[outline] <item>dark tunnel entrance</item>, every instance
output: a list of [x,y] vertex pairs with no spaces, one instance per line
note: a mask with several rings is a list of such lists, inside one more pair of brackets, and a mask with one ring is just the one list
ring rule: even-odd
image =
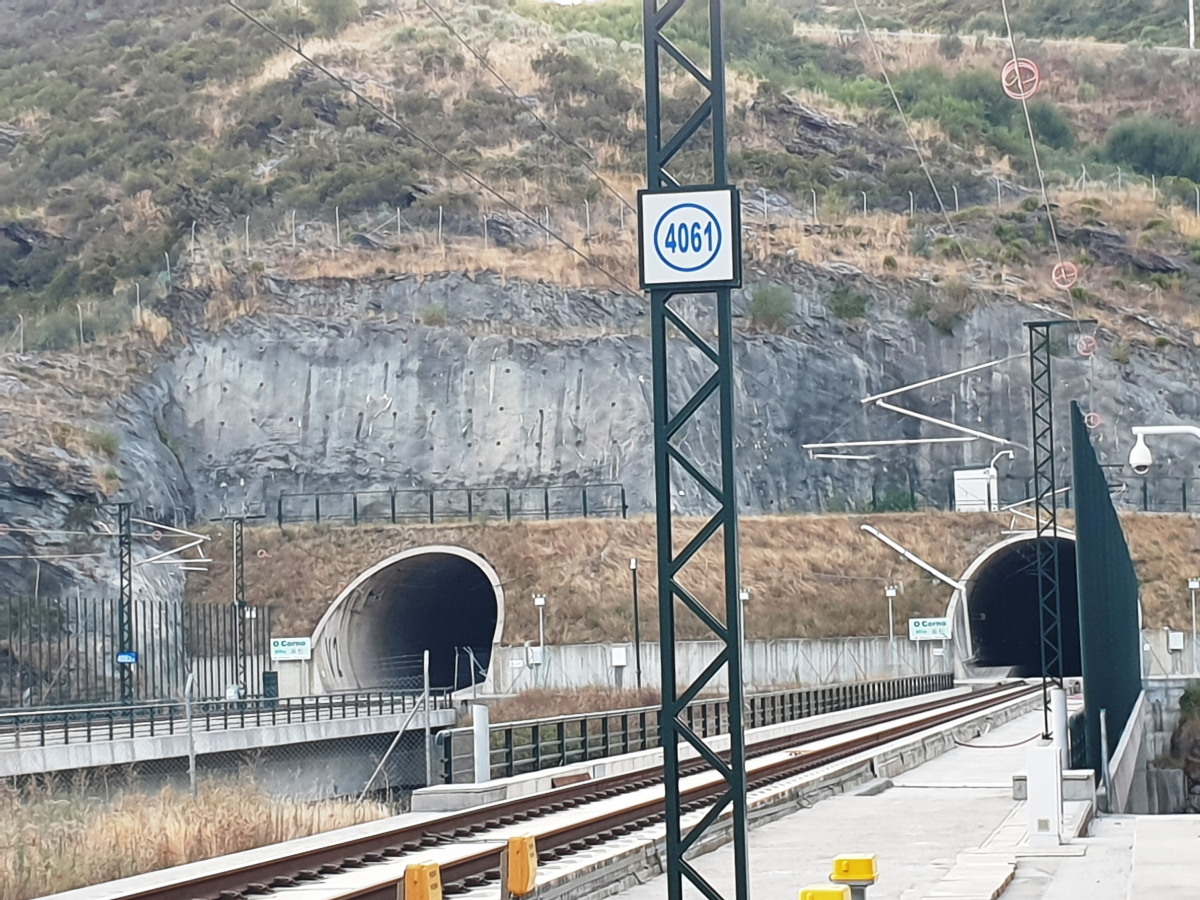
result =
[[423,651],[430,651],[430,685],[436,689],[468,687],[485,679],[502,612],[502,592],[496,574],[481,557],[457,547],[429,547],[403,553],[365,572],[331,608],[317,628],[318,670],[327,690],[378,688],[393,690],[418,690],[423,686]]
[[[1037,541],[1027,539],[1004,547],[984,562],[973,578],[969,587],[967,607],[969,613],[974,666],[978,668],[1006,668],[1016,677],[1038,677],[1041,673],[1039,602],[1036,568]],[[1058,537],[1064,677],[1081,676],[1078,596],[1074,541]]]

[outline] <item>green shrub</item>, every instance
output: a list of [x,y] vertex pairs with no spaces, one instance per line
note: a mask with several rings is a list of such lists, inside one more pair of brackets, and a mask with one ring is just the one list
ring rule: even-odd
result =
[[871,296],[852,291],[846,284],[840,284],[831,292],[829,304],[830,310],[836,317],[843,319],[863,318],[871,301]]
[[755,286],[749,307],[753,326],[770,330],[778,330],[786,325],[794,312],[795,300],[791,290],[783,286],[771,283]]
[[938,46],[939,52],[942,57],[948,60],[955,60],[960,56],[963,50],[963,43],[960,37],[956,33],[950,32],[945,34],[939,39]]
[[421,308],[418,312],[418,319],[422,325],[429,327],[445,327],[448,322],[445,307],[441,304],[432,304]]
[[358,18],[359,12],[356,0],[305,0],[305,4],[321,32],[327,35],[334,34]]
[[1144,176],[1179,176],[1200,182],[1200,129],[1181,126],[1171,121],[1155,117],[1138,117],[1123,121],[1112,128],[1106,137],[1106,154],[1112,162],[1128,166]]
[[111,459],[116,457],[119,449],[119,438],[117,434],[108,430],[93,431],[88,429],[84,435],[84,442],[90,450],[103,454]]

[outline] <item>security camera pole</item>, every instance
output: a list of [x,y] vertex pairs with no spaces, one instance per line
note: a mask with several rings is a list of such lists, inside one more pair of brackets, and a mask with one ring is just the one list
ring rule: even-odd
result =
[[1153,456],[1145,440],[1145,436],[1180,435],[1189,435],[1200,438],[1200,427],[1191,425],[1154,425],[1150,426],[1135,426],[1131,429],[1136,438],[1135,444],[1130,453],[1129,464],[1136,474],[1145,476],[1153,464]]

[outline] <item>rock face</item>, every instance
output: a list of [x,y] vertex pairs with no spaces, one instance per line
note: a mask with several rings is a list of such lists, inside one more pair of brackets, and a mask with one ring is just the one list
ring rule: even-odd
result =
[[[206,517],[273,504],[279,492],[620,482],[626,488],[631,513],[651,510],[654,497],[648,311],[642,298],[480,277],[447,276],[439,279],[269,284],[269,311],[235,321],[216,333],[198,331],[142,385],[113,401],[110,421],[121,431],[120,482],[142,502]],[[1030,473],[1030,428],[1026,320],[1047,314],[1015,301],[993,300],[933,326],[912,299],[918,285],[904,293],[858,278],[797,264],[789,277],[796,292],[796,313],[783,334],[750,329],[747,293],[736,293],[738,504],[748,512],[821,510],[891,491],[945,505],[954,466],[985,466],[1003,445],[986,440],[854,451],[870,460],[811,459],[802,443],[959,436],[963,434],[860,402],[863,397],[993,360],[1015,357],[1005,364],[935,384],[888,402],[1016,442],[1016,461],[1001,466],[1019,477]],[[1122,464],[1129,450],[1131,424],[1200,417],[1196,391],[1200,359],[1183,347],[1135,356],[1130,366],[1111,361],[1115,336],[1098,332],[1099,351],[1088,360],[1074,350],[1078,332],[1070,325],[1055,342],[1056,438],[1062,472],[1068,464],[1067,400],[1074,398],[1101,418],[1094,436],[1105,462]],[[53,483],[27,479],[0,487],[0,518],[64,522],[75,499]],[[673,410],[711,374],[708,361],[675,334],[669,360]],[[712,478],[718,443],[714,413],[688,425],[680,441]],[[832,291],[849,278],[854,291],[871,296],[866,318],[846,322],[830,312]],[[713,338],[713,316],[701,300],[686,300],[677,308],[698,333]],[[692,481],[680,478],[673,497],[680,511],[701,512],[709,507]],[[1190,447],[1165,441],[1155,448],[1165,474],[1187,475],[1189,466],[1168,456],[1174,446],[1188,459]],[[9,568],[3,577],[9,586],[30,574]]]

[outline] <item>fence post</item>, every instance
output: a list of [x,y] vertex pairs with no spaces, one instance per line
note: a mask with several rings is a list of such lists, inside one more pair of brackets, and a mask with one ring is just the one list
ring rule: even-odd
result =
[[1148,511],[1149,508],[1148,503],[1148,481],[1143,478],[1142,489],[1142,507],[1143,511]]
[[394,486],[390,491],[390,505],[391,523],[396,524],[396,492]]
[[429,523],[434,525],[435,517],[435,497],[434,490],[430,488],[429,495]]
[[1187,482],[1186,478],[1181,481],[1181,490],[1182,512],[1188,512]]
[[627,501],[626,492],[622,484],[620,488],[621,513],[622,519],[627,519],[628,504]]
[[468,520],[469,522],[473,521],[473,492],[468,487],[467,492],[467,508]]
[[320,494],[316,492],[315,497],[315,519],[316,523],[320,524]]
[[585,486],[581,490],[582,504],[582,513],[584,518],[588,518],[588,510],[587,487]]
[[283,499],[284,495],[282,491],[277,500],[277,522],[279,527],[282,528],[283,522]]
[[352,495],[352,514],[353,524],[357,526],[359,515],[357,494],[355,491]]
[[509,490],[505,488],[505,507],[506,521],[511,521],[512,516],[511,513],[511,494]]
[[549,522],[550,514],[549,507],[548,488],[543,488],[544,516],[544,520]]

